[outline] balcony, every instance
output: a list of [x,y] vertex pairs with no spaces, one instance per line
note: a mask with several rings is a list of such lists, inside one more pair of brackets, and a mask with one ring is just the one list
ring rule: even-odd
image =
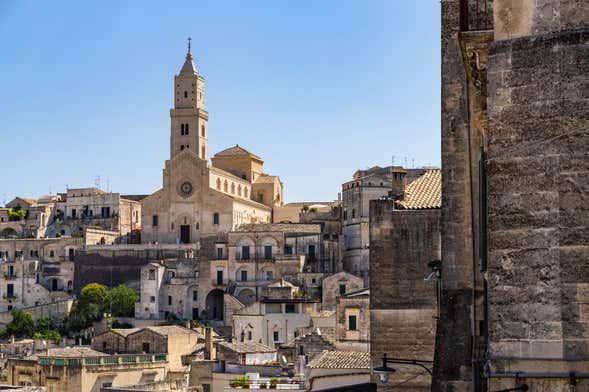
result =
[[50,357],[40,356],[39,359],[39,364],[46,366],[65,366],[66,364],[70,367],[82,366],[101,366],[124,365],[128,365],[145,364],[167,362],[167,354],[141,354],[143,355],[134,354],[122,355],[113,355],[97,357],[69,358]]
[[14,273],[6,273],[8,274],[4,274],[4,278],[7,280],[10,280],[18,278],[16,277],[18,276]]
[[[259,378],[250,380],[245,389],[256,390],[284,390],[305,391],[306,387],[305,383],[301,381],[284,379],[284,378],[279,379],[273,378]],[[228,391],[233,392],[242,391],[245,387],[239,382],[239,378],[230,382],[230,386],[224,388],[224,391]]]
[[2,298],[4,299],[8,299],[10,300],[15,299],[18,297],[13,293],[11,294],[3,294]]

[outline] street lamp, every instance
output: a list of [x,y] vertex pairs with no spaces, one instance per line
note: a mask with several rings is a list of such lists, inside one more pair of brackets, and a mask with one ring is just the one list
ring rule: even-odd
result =
[[374,374],[378,374],[381,382],[386,383],[389,377],[396,372],[396,369],[387,365],[388,363],[397,364],[409,365],[414,366],[418,366],[424,369],[432,376],[432,372],[428,366],[433,366],[433,361],[419,360],[412,359],[394,358],[388,358],[386,353],[384,353],[382,359],[382,366],[372,368]]

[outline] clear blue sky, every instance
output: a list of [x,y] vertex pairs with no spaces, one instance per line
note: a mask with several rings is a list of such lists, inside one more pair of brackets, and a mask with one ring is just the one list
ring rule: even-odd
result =
[[206,78],[210,152],[215,152],[237,143],[264,158],[266,172],[279,175],[285,184],[285,201],[336,199],[341,183],[349,179],[356,169],[389,164],[393,154],[398,165],[415,160],[415,165],[440,165],[439,95],[440,61],[440,3],[436,0],[207,1],[46,1],[0,1],[0,33],[2,51],[0,65],[0,205],[16,195],[33,197],[64,191],[66,183],[71,187],[94,186],[94,178],[101,175],[103,188],[122,193],[150,193],[160,188],[162,169],[169,154],[169,111],[172,101],[173,75],[179,71],[184,59],[187,37],[191,35],[197,68]]

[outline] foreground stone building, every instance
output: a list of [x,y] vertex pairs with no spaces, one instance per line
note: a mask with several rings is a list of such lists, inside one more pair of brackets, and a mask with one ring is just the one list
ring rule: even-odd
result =
[[376,166],[366,170],[359,170],[354,173],[352,180],[342,184],[341,215],[341,228],[343,236],[341,246],[343,269],[364,279],[365,283],[368,284],[369,264],[369,202],[373,200],[388,196],[390,192],[397,194],[402,191],[405,185],[423,173],[425,169],[405,169],[399,166],[380,167]]
[[588,269],[587,225],[589,214],[586,199],[589,170],[588,108],[585,91],[588,79],[589,10],[585,1],[536,2],[443,0],[442,5],[442,159],[443,175],[441,317],[438,324],[433,389],[441,391],[493,391],[509,388],[528,388],[535,391],[587,390],[589,331],[584,311],[587,306]]
[[[433,361],[435,343],[437,308],[436,281],[432,278],[432,262],[440,259],[441,170],[428,170],[420,177],[406,186],[397,198],[375,200],[370,203],[370,241],[371,245],[370,260],[370,349],[372,366],[381,366],[381,358],[385,353],[390,357]],[[391,365],[398,370],[386,383],[378,383],[378,391],[396,390],[393,386],[402,381],[404,391],[430,391],[431,377],[423,368],[400,365]],[[378,377],[374,377],[373,381],[378,381]]]
[[196,243],[202,238],[213,237],[228,232],[244,223],[269,223],[272,219],[272,208],[283,203],[283,185],[279,178],[263,173],[263,160],[258,156],[237,145],[224,150],[212,156],[212,166],[208,165],[209,114],[205,109],[205,92],[204,79],[196,69],[189,48],[184,65],[174,80],[174,107],[170,111],[170,159],[166,161],[163,173],[163,188],[141,200],[143,218],[142,241],[146,243]]

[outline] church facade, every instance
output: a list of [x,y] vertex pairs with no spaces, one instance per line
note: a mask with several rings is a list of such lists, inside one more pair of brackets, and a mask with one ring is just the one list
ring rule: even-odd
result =
[[283,185],[279,178],[263,173],[263,160],[258,156],[237,145],[226,149],[214,155],[208,164],[208,113],[205,109],[205,83],[195,66],[189,47],[184,64],[179,74],[174,77],[174,106],[170,111],[170,158],[165,163],[162,188],[142,200],[142,243],[196,243],[202,238],[213,237],[220,233],[226,233],[245,223],[268,223],[272,221],[272,209],[283,204]]

